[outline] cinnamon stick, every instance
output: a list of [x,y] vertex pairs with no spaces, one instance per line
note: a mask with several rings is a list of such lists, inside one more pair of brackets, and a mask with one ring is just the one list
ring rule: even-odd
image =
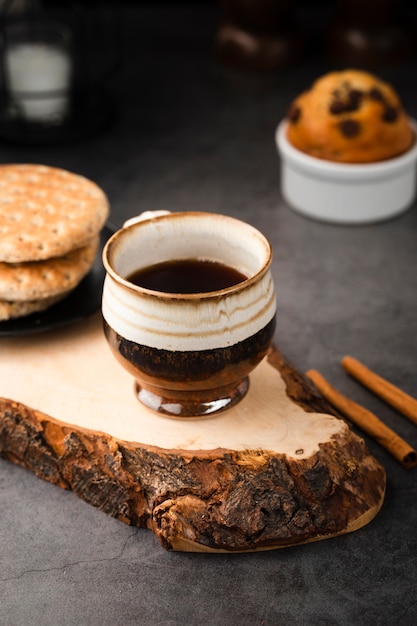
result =
[[383,447],[406,468],[408,469],[417,465],[417,452],[404,440],[396,433],[383,423],[376,415],[359,404],[348,398],[331,386],[319,372],[315,370],[309,370],[306,375],[310,378],[322,395],[337,409],[376,441]]
[[371,370],[356,359],[346,355],[342,360],[342,366],[349,374],[381,398],[416,424],[417,424],[417,400]]

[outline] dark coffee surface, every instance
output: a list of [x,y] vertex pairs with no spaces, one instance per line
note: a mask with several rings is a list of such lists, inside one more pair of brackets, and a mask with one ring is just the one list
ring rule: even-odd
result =
[[205,293],[230,287],[247,279],[247,277],[236,269],[214,261],[194,259],[185,259],[160,263],[141,269],[128,276],[129,282],[144,288],[164,292],[189,294],[194,293]]

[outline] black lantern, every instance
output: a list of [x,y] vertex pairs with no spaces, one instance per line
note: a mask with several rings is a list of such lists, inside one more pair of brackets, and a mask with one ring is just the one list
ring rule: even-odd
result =
[[121,64],[119,22],[116,8],[101,7],[98,1],[85,4],[70,2],[44,4],[36,0],[17,1],[5,0],[0,11],[0,69],[1,73],[0,108],[0,137],[25,143],[47,143],[72,140],[98,131],[114,118],[115,106],[111,91],[111,81]]

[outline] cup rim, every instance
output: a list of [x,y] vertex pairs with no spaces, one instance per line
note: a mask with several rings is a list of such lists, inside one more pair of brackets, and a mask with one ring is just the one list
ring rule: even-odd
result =
[[417,161],[417,121],[409,116],[409,121],[414,131],[415,136],[413,145],[405,152],[393,158],[369,163],[347,163],[331,161],[315,157],[301,151],[293,146],[287,138],[288,120],[284,119],[277,125],[275,136],[278,149],[283,160],[289,163],[303,171],[316,174],[319,176],[344,181],[355,180],[359,181],[386,177],[388,175],[393,175]]
[[[177,211],[166,214],[148,218],[121,228],[112,234],[104,245],[102,253],[102,261],[107,274],[117,283],[135,292],[152,297],[164,299],[168,297],[173,300],[184,300],[189,301],[213,299],[225,294],[237,293],[256,282],[264,275],[268,272],[272,263],[273,251],[272,246],[269,240],[260,230],[248,223],[231,216],[219,213],[190,211]],[[122,233],[133,230],[142,228],[148,221],[160,222],[175,219],[185,218],[183,217],[207,218],[224,219],[228,221],[238,222],[254,232],[263,241],[266,246],[267,252],[267,258],[261,269],[251,276],[240,282],[225,288],[213,291],[189,293],[175,293],[164,291],[154,290],[142,287],[130,282],[125,278],[119,275],[113,268],[108,258],[113,248],[122,235]]]

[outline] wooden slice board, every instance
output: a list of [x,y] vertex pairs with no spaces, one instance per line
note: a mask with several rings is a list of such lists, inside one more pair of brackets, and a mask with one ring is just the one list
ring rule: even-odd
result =
[[385,490],[385,471],[368,451],[365,444],[330,407],[313,386],[286,361],[275,346],[251,375],[249,393],[237,406],[210,418],[177,420],[159,416],[141,405],[134,395],[132,378],[114,359],[103,335],[100,314],[66,328],[27,337],[1,338],[0,343],[0,455],[29,469],[41,478],[74,491],[80,498],[128,524],[150,528],[167,549],[187,551],[247,551],[273,549],[332,537],[358,529],[372,520],[382,506]]

